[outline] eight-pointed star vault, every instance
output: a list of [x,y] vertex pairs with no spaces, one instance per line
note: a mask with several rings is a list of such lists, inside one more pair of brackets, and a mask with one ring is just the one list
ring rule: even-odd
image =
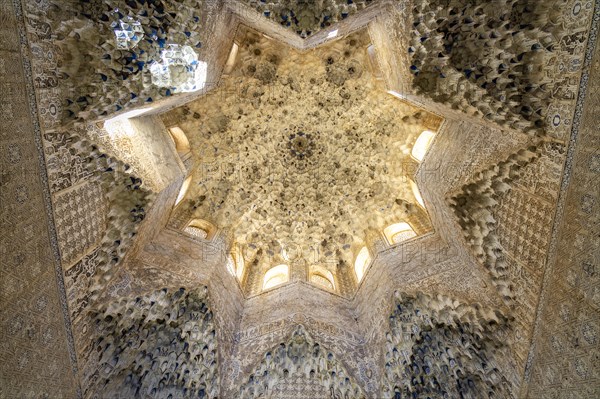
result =
[[200,99],[172,111],[163,117],[168,126],[177,126],[187,134],[195,163],[190,186],[182,206],[191,219],[201,219],[228,231],[250,271],[250,279],[243,280],[248,292],[257,293],[267,281],[259,279],[273,267],[283,264],[289,267],[291,276],[308,275],[310,280],[342,293],[353,291],[346,281],[353,278],[352,268],[362,249],[389,226],[407,222],[413,231],[424,233],[427,215],[417,202],[409,177],[414,165],[410,150],[423,130],[437,131],[442,119],[402,101],[386,92],[374,75],[368,49],[371,43],[366,29],[311,51],[298,51],[247,28],[239,29],[235,42],[239,49],[233,70],[217,89]]

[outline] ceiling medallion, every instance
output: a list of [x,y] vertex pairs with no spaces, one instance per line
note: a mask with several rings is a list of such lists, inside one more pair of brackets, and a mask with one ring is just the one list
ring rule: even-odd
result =
[[290,164],[294,166],[297,170],[301,172],[312,166],[315,166],[317,162],[315,155],[323,153],[317,149],[318,145],[317,140],[319,136],[319,132],[313,133],[306,133],[300,130],[295,133],[289,134],[288,137],[287,148],[291,156],[287,157]]
[[308,135],[303,132],[297,132],[299,133],[290,135],[290,141],[288,144],[292,155],[301,160],[312,155],[312,149],[314,145],[311,139],[311,135],[309,133]]

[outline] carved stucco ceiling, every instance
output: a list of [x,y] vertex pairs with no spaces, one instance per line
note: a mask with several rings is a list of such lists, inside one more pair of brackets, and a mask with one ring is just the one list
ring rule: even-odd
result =
[[[137,231],[137,223],[145,218],[154,197],[141,186],[141,180],[126,174],[123,162],[110,158],[86,141],[70,133],[68,139],[78,143],[69,151],[81,150],[90,164],[89,174],[104,174],[94,180],[109,190],[110,219],[103,241],[93,256],[65,271],[68,308],[62,303],[65,313],[78,304],[81,319],[72,315],[80,366],[82,389],[86,389],[86,376],[95,371],[101,376],[100,395],[127,396],[158,390],[165,396],[189,391],[190,385],[198,396],[215,397],[220,378],[237,379],[228,371],[246,353],[256,352],[262,339],[277,339],[277,327],[299,320],[321,333],[319,338],[334,342],[332,349],[361,378],[357,381],[373,398],[378,390],[373,388],[378,368],[385,367],[384,384],[386,397],[397,396],[396,388],[405,388],[405,395],[428,392],[444,395],[435,384],[458,389],[457,395],[468,396],[472,386],[477,397],[484,397],[486,387],[490,398],[505,390],[494,390],[500,380],[495,366],[507,375],[527,376],[528,372],[500,359],[499,343],[507,344],[516,362],[531,364],[530,344],[541,348],[546,344],[534,341],[541,333],[529,325],[544,323],[545,318],[537,319],[546,305],[535,300],[556,302],[543,296],[553,287],[543,278],[529,278],[530,269],[516,265],[524,260],[497,257],[501,249],[507,253],[517,245],[522,248],[512,255],[523,255],[528,264],[533,258],[524,243],[536,246],[531,252],[543,260],[530,264],[538,275],[550,275],[554,269],[546,260],[543,236],[551,224],[542,217],[542,213],[553,217],[556,198],[551,194],[549,202],[541,207],[535,204],[554,187],[559,187],[564,157],[553,155],[554,160],[541,162],[545,152],[563,154],[562,144],[552,151],[517,151],[503,158],[498,149],[503,138],[491,135],[478,147],[461,138],[438,143],[435,147],[444,149],[444,156],[456,164],[464,158],[452,157],[452,147],[461,149],[472,165],[491,165],[466,182],[462,192],[449,200],[469,243],[474,254],[482,257],[492,276],[500,275],[499,291],[504,294],[509,288],[508,281],[515,283],[515,303],[507,319],[497,311],[485,310],[474,300],[467,306],[448,298],[432,300],[422,295],[397,295],[391,316],[385,291],[399,283],[398,268],[387,267],[367,290],[363,288],[357,301],[340,304],[324,293],[304,291],[300,286],[290,295],[233,304],[235,291],[225,289],[224,281],[218,273],[203,275],[223,312],[215,312],[221,319],[213,322],[206,291],[153,291],[140,296],[130,295],[136,290],[140,293],[195,274],[179,275],[171,271],[186,261],[196,269],[199,258],[185,254],[173,239],[166,247],[149,244],[168,259],[143,275],[119,264]],[[366,229],[378,230],[401,217],[411,208],[400,204],[414,203],[402,166],[418,133],[424,129],[435,129],[440,120],[387,96],[372,77],[365,49],[369,41],[364,31],[310,53],[299,53],[273,43],[259,35],[242,31],[237,39],[242,47],[236,68],[219,90],[193,104],[173,112],[167,119],[177,120],[190,136],[197,167],[193,172],[194,183],[184,205],[198,217],[213,221],[241,242],[259,242],[276,255],[280,242],[288,240],[308,248],[316,242],[329,250],[364,245]],[[466,287],[453,272],[427,279],[427,270],[410,271],[421,278],[408,288],[444,292],[435,282],[445,278],[461,288]],[[311,360],[306,349],[310,339],[295,334],[294,339],[281,342],[291,350],[275,368],[300,358]],[[584,339],[575,339],[576,344],[595,341],[593,320],[587,320],[590,324],[580,324]],[[514,230],[515,239],[503,248],[502,235],[494,232],[496,220],[507,236]],[[98,287],[116,300],[105,306],[95,298]],[[411,364],[406,367],[394,362],[403,350],[410,350]],[[581,357],[574,362],[579,376],[590,375],[585,368],[588,360]],[[569,341],[575,324],[566,326],[567,335],[557,335],[556,345]],[[376,347],[385,341],[387,362],[383,366]],[[575,44],[570,44],[565,59],[578,62]],[[571,85],[578,87],[579,77],[560,72]],[[442,368],[455,363],[455,354],[460,368],[453,374]],[[530,200],[524,200],[523,186],[534,187]],[[581,264],[576,264],[564,272],[576,277]],[[276,380],[276,390],[285,389],[290,380]],[[591,208],[588,202],[572,201],[577,209]],[[314,315],[316,307],[328,309],[312,318],[304,318],[302,313]],[[375,372],[373,381],[361,376],[364,369]],[[265,377],[267,359],[255,368]],[[92,337],[81,349],[79,334]],[[15,304],[25,303],[29,292],[17,297]],[[425,64],[437,57],[436,52],[428,51]],[[348,260],[349,252],[339,251],[338,260]],[[555,380],[556,368],[551,364],[549,382]],[[509,202],[506,197],[510,189],[519,194]],[[523,174],[506,168],[512,165],[523,167]],[[561,309],[561,318],[569,316],[567,303]],[[36,332],[34,316],[32,328],[19,328],[27,333]],[[556,15],[568,15],[561,7],[553,7]],[[584,271],[591,278],[590,263],[583,262]],[[581,387],[587,384],[583,379],[569,378]],[[18,316],[11,326],[22,326],[23,318]],[[580,35],[563,40],[570,43],[578,43]],[[88,97],[83,102],[98,105],[98,99]],[[466,7],[462,10],[473,11],[481,18],[480,9]],[[248,338],[241,351],[238,337]],[[229,339],[221,339],[218,357],[216,342],[220,335]],[[456,25],[464,32],[464,25],[449,23],[451,32]],[[573,14],[581,12],[581,4],[576,2]],[[577,292],[568,292],[566,296],[584,298]],[[30,359],[27,349],[18,361]],[[35,21],[40,33],[47,25]],[[486,151],[481,155],[472,149],[485,147]],[[577,241],[580,245],[587,238],[577,234]],[[530,109],[521,109],[526,122]],[[428,38],[423,46],[440,42]],[[178,370],[192,371],[190,379]],[[83,39],[79,47],[93,47]],[[514,0],[517,10],[525,2]],[[96,332],[104,340],[97,346]],[[467,20],[469,12],[456,14]],[[85,321],[89,315],[95,319],[92,324]],[[567,26],[566,22],[558,20],[557,26]],[[20,276],[12,276],[9,281],[19,281]],[[236,397],[220,391],[221,397]],[[42,295],[35,303],[46,303]],[[474,102],[481,112],[486,107]],[[25,255],[16,253],[20,263]],[[125,85],[127,98],[131,86]],[[76,277],[78,286],[70,286]],[[43,138],[49,141],[52,131]],[[236,305],[238,312],[228,311]],[[565,84],[560,91],[571,89]],[[362,346],[366,337],[367,351]],[[57,18],[61,26],[65,18]],[[581,198],[591,201],[589,194]],[[437,9],[445,13],[446,6]],[[542,177],[545,172],[553,178]],[[50,150],[47,160],[54,155]],[[217,363],[222,372],[217,374]],[[487,42],[479,48],[488,48]]]
[[167,125],[177,124],[188,135],[195,163],[192,183],[186,197],[186,206],[191,207],[193,217],[209,220],[232,234],[236,242],[250,248],[243,256],[258,265],[288,263],[282,256],[282,248],[309,262],[315,262],[315,249],[328,260],[332,272],[340,262],[352,263],[357,249],[364,245],[367,230],[380,231],[389,225],[401,221],[416,202],[407,177],[410,147],[424,129],[437,130],[441,119],[402,101],[386,92],[373,75],[367,49],[370,42],[368,33],[364,30],[309,52],[300,52],[243,28],[238,34],[239,52],[234,70],[214,92],[163,116]]
[[266,17],[295,32],[302,37],[305,38],[323,29],[326,29],[333,24],[354,14],[372,3],[374,0],[277,0],[273,1],[257,0],[243,0],[248,4],[260,12]]

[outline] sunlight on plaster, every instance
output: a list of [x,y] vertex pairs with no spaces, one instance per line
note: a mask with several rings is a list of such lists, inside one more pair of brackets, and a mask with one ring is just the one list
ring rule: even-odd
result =
[[389,90],[388,93],[389,94],[400,99],[406,99],[406,96],[403,95],[395,91]]
[[153,109],[152,107],[148,107],[123,113],[113,118],[109,119],[104,122],[104,128],[108,133],[111,138],[130,137],[134,136],[136,133],[134,128],[131,122],[131,118],[139,116]]
[[415,143],[412,149],[411,154],[414,159],[420,162],[422,161],[435,136],[434,132],[426,130],[420,134]]
[[105,123],[120,120],[134,118],[148,112],[154,108],[152,107],[147,107],[139,109],[138,109],[126,112],[106,121]]
[[227,75],[231,73],[235,64],[239,48],[238,44],[237,43],[233,43],[232,47],[225,65],[223,73]]
[[241,255],[237,257],[235,257],[236,265],[237,263],[236,270],[236,275],[238,279],[238,280],[242,281],[245,265],[244,259]]
[[290,257],[286,248],[282,248],[281,254],[283,258],[287,261],[291,260],[290,259]]
[[421,206],[421,207],[425,208],[425,205],[419,189],[416,183],[412,180],[410,180],[410,185],[411,187],[416,200]]
[[114,118],[115,119],[104,122],[104,129],[108,132],[109,136],[113,139],[125,137],[131,137],[135,135],[135,131],[129,119]]
[[389,243],[393,245],[403,241],[407,240],[416,236],[416,234],[412,228],[407,222],[401,222],[391,225],[384,229],[384,234]]
[[176,147],[177,152],[181,155],[187,153],[191,150],[189,141],[184,131],[178,126],[175,126],[168,129],[170,136]]
[[232,276],[234,276],[236,275],[235,270],[235,262],[232,255],[229,255],[227,258],[227,269]]
[[383,75],[377,57],[376,49],[374,45],[372,44],[367,47],[367,52],[369,59],[370,64],[374,75],[377,79],[381,79]]
[[179,194],[175,203],[176,207],[183,199],[188,190],[191,183],[192,177],[193,176],[189,176],[183,183],[180,190]]
[[234,263],[235,276],[237,277],[239,281],[242,281],[245,267],[245,263],[243,255],[240,248],[236,243],[231,251],[231,256]]
[[356,258],[355,263],[355,272],[359,283],[361,281],[368,266],[371,260],[371,257],[368,249],[366,246],[361,249]]
[[263,284],[263,290],[269,289],[286,282],[289,280],[289,268],[286,264],[282,264],[272,268],[266,272],[264,277]]
[[[287,277],[279,276],[268,282],[263,280],[268,269],[281,264],[289,265],[289,281],[298,281],[330,289],[343,296],[350,295],[357,286],[353,268],[361,247],[371,240],[365,237],[366,224],[376,240],[386,246],[383,230],[393,223],[423,219],[415,228],[420,234],[429,230],[428,216],[418,208],[407,177],[412,175],[405,166],[418,166],[409,155],[415,141],[424,130],[436,130],[441,118],[389,95],[372,84],[367,48],[373,43],[366,30],[346,37],[341,27],[336,38],[330,41],[331,50],[301,52],[268,42],[259,33],[247,28],[242,29],[226,46],[223,60],[234,65],[232,74],[213,93],[160,115],[174,137],[184,131],[193,149],[188,159],[195,177],[190,189],[176,212],[208,218],[224,232],[214,241],[243,245],[246,270],[234,266],[247,296],[257,295],[265,287],[287,287]],[[376,114],[345,113],[346,105],[333,100],[346,85],[349,90],[343,96],[350,109],[377,108]],[[358,273],[360,279],[365,279],[371,259],[375,259],[375,248],[370,247]],[[390,135],[378,135],[373,127],[384,114]],[[329,170],[328,184],[316,184],[314,171]],[[266,88],[275,96],[285,98],[285,104],[262,97]],[[309,95],[289,82],[319,88]],[[221,256],[221,273],[226,274],[226,258],[232,250],[227,248]],[[332,272],[334,279],[311,267],[320,264]],[[369,154],[374,151],[382,156],[375,166]],[[331,27],[315,37],[323,39],[337,28]],[[363,141],[368,139],[370,151],[364,151]],[[344,207],[337,204],[341,194],[344,198]],[[412,211],[419,212],[409,219],[403,219]],[[370,52],[382,57],[385,52],[379,54],[372,46]],[[298,268],[298,273],[291,277],[292,268]],[[334,217],[336,223],[322,223]],[[213,165],[220,158],[222,163]]]

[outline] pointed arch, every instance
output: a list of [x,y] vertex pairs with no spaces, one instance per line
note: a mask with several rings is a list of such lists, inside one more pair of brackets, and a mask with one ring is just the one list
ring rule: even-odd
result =
[[335,290],[336,285],[333,273],[324,267],[317,265],[313,265],[310,269],[310,276],[309,278],[310,282],[322,287],[332,290]]
[[170,137],[174,143],[178,154],[181,156],[186,154],[190,152],[191,150],[190,144],[188,139],[184,131],[178,126],[174,126],[168,129]]
[[393,245],[411,238],[416,237],[416,233],[409,223],[405,222],[399,222],[389,226],[384,229],[384,234],[389,244]]
[[355,259],[355,271],[358,283],[361,281],[371,261],[371,256],[367,247],[365,245],[358,253]]
[[289,281],[289,266],[285,264],[280,264],[268,270],[265,274],[263,280],[263,291],[285,283]]
[[238,281],[242,282],[245,269],[245,262],[242,251],[236,243],[234,245],[229,255],[228,260],[228,266],[232,274],[237,277]]
[[212,240],[216,234],[217,228],[214,224],[202,219],[192,219],[187,225],[184,229],[185,232],[196,237],[207,240]]
[[418,137],[415,142],[411,151],[411,155],[416,161],[421,162],[424,158],[435,136],[435,132],[428,130],[424,130]]

